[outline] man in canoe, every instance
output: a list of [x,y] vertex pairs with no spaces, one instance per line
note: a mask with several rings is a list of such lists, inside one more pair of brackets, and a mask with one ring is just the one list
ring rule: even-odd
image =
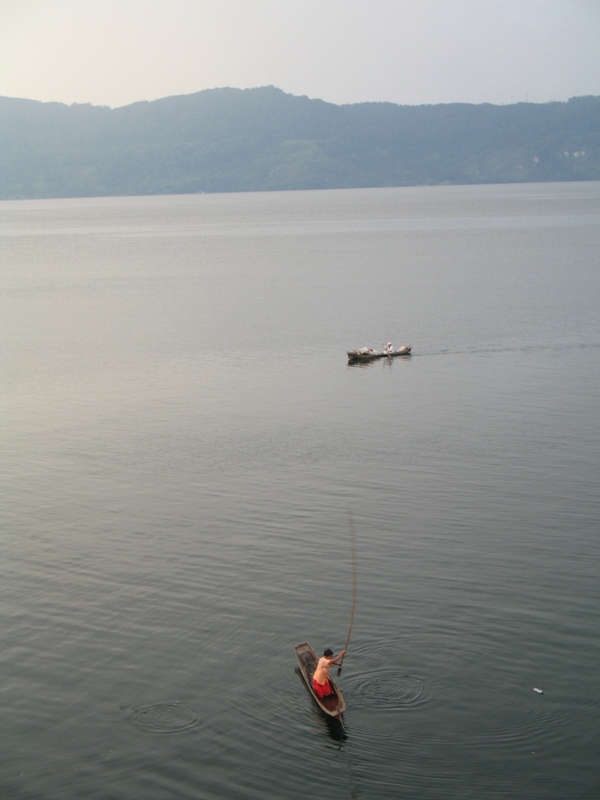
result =
[[332,665],[337,665],[338,659],[345,655],[346,650],[342,650],[337,656],[333,657],[333,651],[329,648],[324,651],[324,655],[320,658],[313,677],[312,684],[314,690],[319,700],[334,693],[329,680],[329,670]]

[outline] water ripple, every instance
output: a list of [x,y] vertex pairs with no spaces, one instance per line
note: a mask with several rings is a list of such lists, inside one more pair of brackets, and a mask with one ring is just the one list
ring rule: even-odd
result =
[[405,711],[425,703],[430,699],[426,690],[424,681],[419,675],[388,669],[362,673],[360,681],[351,688],[355,705],[365,705],[376,711]]
[[198,723],[198,716],[195,711],[177,703],[165,703],[142,707],[134,709],[131,715],[131,719],[136,726],[153,733],[177,733],[195,727]]

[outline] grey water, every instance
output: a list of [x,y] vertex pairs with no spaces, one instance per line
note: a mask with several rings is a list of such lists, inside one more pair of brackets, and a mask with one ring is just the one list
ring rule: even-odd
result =
[[[1,202],[0,233],[2,489],[0,551],[2,612],[0,797],[12,800],[165,800],[175,798],[524,798],[593,798],[600,789],[600,503],[600,183],[582,183]],[[352,565],[347,510],[356,524],[358,592],[353,630],[339,683],[348,704],[343,730],[325,723],[295,671],[294,645],[308,640],[316,650],[344,647],[352,603]],[[412,357],[348,366],[346,350],[385,342],[413,345]]]

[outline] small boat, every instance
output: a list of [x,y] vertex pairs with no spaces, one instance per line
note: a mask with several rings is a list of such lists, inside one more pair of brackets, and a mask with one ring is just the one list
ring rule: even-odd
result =
[[364,347],[356,350],[347,351],[348,361],[368,361],[376,359],[388,357],[389,358],[399,356],[407,356],[411,354],[412,346],[402,346],[397,349],[389,351],[377,351],[371,348]]
[[309,691],[322,712],[327,716],[335,718],[341,722],[342,720],[341,714],[345,711],[346,706],[341,692],[332,679],[330,677],[330,683],[333,690],[334,694],[321,699],[316,694],[312,685],[312,678],[318,663],[319,657],[308,643],[304,643],[295,647],[295,650],[299,665],[300,672]]

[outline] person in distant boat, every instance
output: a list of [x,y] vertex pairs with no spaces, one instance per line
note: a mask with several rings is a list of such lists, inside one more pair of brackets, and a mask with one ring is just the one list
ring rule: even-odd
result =
[[321,699],[334,693],[333,692],[329,678],[329,670],[333,665],[337,665],[338,659],[342,657],[347,651],[343,650],[334,658],[332,650],[328,648],[324,652],[323,656],[319,660],[317,667],[313,676],[312,685],[317,696]]
[[386,346],[386,343],[382,343],[383,348],[383,352],[386,354],[393,352],[393,348],[391,343],[389,341]]

